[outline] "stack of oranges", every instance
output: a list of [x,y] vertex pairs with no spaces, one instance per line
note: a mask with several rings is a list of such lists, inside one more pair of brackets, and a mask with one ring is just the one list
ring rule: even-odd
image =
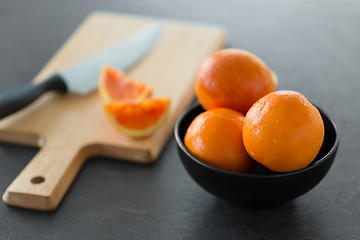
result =
[[207,57],[201,65],[197,76],[195,88],[197,98],[205,111],[195,118],[187,130],[184,140],[185,145],[190,153],[205,163],[224,170],[243,173],[252,173],[258,162],[273,171],[280,172],[294,171],[306,167],[315,158],[321,147],[324,136],[324,125],[319,111],[300,93],[293,91],[276,91],[277,80],[263,61],[256,56],[246,51],[237,49],[222,49]]

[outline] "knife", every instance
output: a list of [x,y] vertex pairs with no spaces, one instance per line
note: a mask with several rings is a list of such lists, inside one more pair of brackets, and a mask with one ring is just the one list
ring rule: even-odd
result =
[[6,88],[0,91],[0,119],[5,117],[25,107],[46,92],[51,91],[65,92],[70,91],[82,95],[88,94],[97,88],[99,74],[101,67],[105,64],[112,67],[126,71],[136,64],[140,60],[154,47],[161,33],[161,26],[156,23],[152,23],[139,30],[122,41],[99,52],[82,61],[78,62],[63,70],[51,76],[47,79],[37,84],[28,83],[24,83]]

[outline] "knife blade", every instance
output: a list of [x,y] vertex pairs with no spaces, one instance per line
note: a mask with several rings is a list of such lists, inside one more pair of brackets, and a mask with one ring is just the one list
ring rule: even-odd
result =
[[51,76],[47,79],[37,84],[25,83],[3,89],[0,92],[0,119],[5,117],[25,107],[46,92],[53,91],[65,92],[70,91],[82,95],[88,94],[97,88],[99,73],[103,64],[125,71],[127,71],[143,58],[155,45],[161,34],[161,26],[156,23],[152,23],[135,32],[120,42],[97,53],[82,61],[78,62],[59,72]]

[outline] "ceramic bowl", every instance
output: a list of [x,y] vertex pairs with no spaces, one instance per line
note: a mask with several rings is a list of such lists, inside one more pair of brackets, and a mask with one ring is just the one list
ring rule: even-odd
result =
[[339,143],[339,133],[333,121],[318,107],[324,122],[325,130],[325,134],[323,144],[318,155],[310,165],[300,170],[284,173],[276,173],[271,171],[260,165],[254,173],[248,174],[237,173],[224,170],[206,164],[195,157],[188,151],[184,144],[184,137],[188,127],[194,118],[204,110],[199,103],[195,103],[186,110],[178,119],[174,129],[174,132],[180,158],[186,170],[193,179],[197,183],[208,192],[218,197],[241,207],[248,208],[263,208],[277,205],[296,198],[304,194],[313,188],[325,177],[333,163],[335,158]]

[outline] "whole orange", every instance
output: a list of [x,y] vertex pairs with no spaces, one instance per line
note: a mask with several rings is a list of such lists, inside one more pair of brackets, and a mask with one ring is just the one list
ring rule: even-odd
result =
[[248,153],[252,158],[271,170],[278,172],[286,172],[298,170],[305,167],[313,161],[321,148],[324,136],[324,124],[321,116],[317,108],[310,103],[302,94],[294,91],[287,91],[283,90],[268,94],[256,102],[249,110],[245,118],[243,129],[243,139],[245,147]]
[[224,108],[216,108],[202,113],[195,118],[187,129],[184,140],[185,145],[191,154],[200,160],[210,165],[221,169],[235,172],[248,173],[254,170],[256,163],[248,155],[243,145],[242,132],[244,117],[242,114],[233,110]]
[[207,57],[202,63],[198,72],[195,87],[197,97],[203,108],[207,110],[219,107],[223,107],[230,108],[245,114],[248,110],[257,100],[276,89],[276,84],[272,76],[271,72],[263,61],[251,53],[243,50],[235,49],[222,49]]

